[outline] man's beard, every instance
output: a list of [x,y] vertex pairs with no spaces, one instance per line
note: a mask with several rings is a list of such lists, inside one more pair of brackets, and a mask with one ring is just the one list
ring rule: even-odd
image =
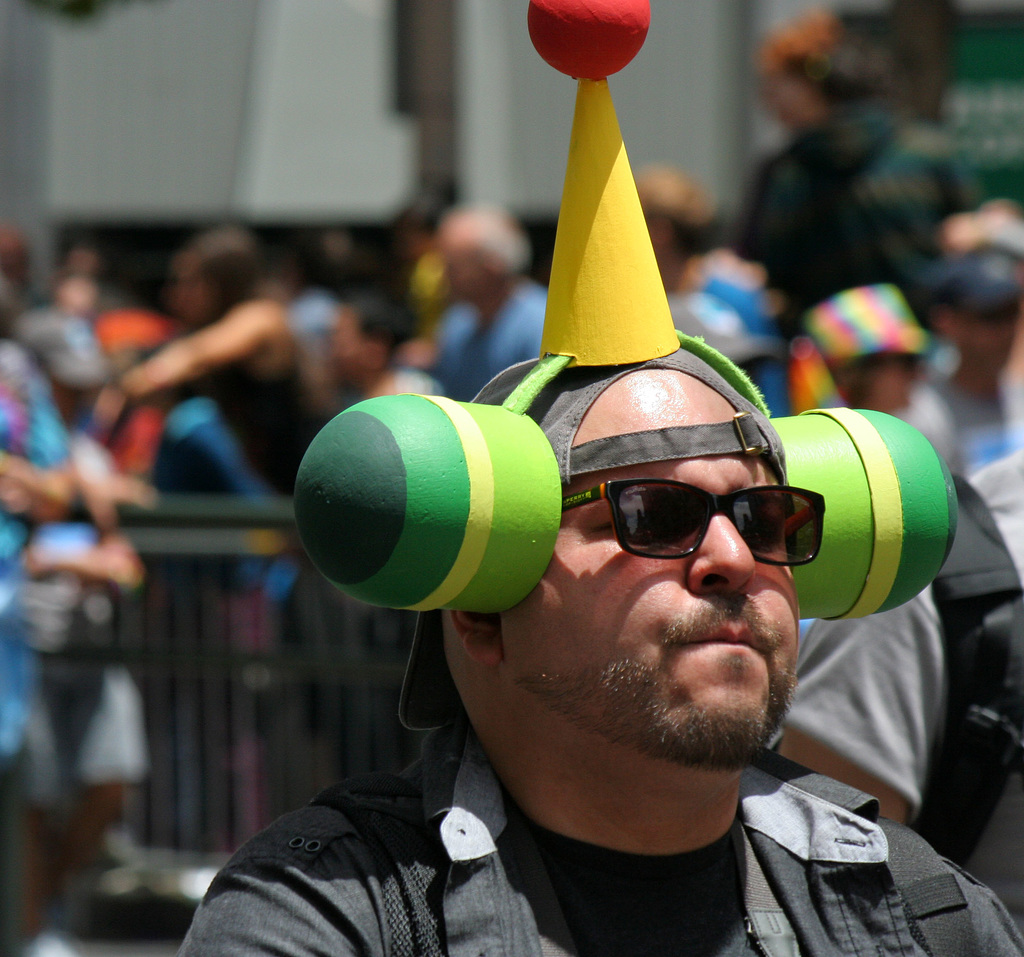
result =
[[745,705],[708,707],[671,697],[667,675],[660,666],[625,657],[604,665],[520,677],[517,684],[542,698],[553,711],[568,718],[578,726],[646,756],[698,769],[719,771],[743,769],[774,736],[788,711],[796,684],[796,675],[780,661],[780,651],[786,641],[784,634],[753,610],[745,598],[710,598],[702,611],[665,629],[662,636],[663,648],[670,657],[673,646],[685,646],[690,635],[709,635],[726,622],[742,619],[750,630],[752,646],[764,656],[769,672],[767,700],[762,708]]

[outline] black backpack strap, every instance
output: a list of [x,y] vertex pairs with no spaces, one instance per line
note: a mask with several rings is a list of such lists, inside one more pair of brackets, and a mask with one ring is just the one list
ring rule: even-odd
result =
[[911,919],[911,929],[920,944],[934,957],[969,957],[979,954],[966,899],[950,867],[919,834],[907,827],[885,818],[880,818],[878,822],[885,832],[889,847],[888,865]]
[[448,859],[439,841],[433,837],[424,822],[420,790],[415,783],[399,776],[386,774],[371,774],[356,777],[322,791],[310,803],[331,807],[345,814],[371,852],[381,877],[381,889],[391,941],[390,957],[443,957],[446,952],[443,915],[443,893],[448,870]]
[[783,781],[869,820],[875,822],[878,816],[878,802],[876,798],[849,785],[815,771],[770,749],[763,749],[752,763],[756,767]]
[[778,901],[766,877],[742,822],[737,817],[731,826],[730,833],[739,871],[743,894],[748,934],[752,936],[766,957],[800,957],[800,950],[795,931],[784,910]]
[[543,957],[577,957],[577,951],[540,852],[521,813],[514,804],[506,801],[507,825],[503,837],[509,846],[523,881],[523,890],[533,912],[538,929]]
[[945,735],[931,770],[915,827],[943,855],[962,865],[969,858],[1001,797],[1011,771],[1024,768],[1021,730],[1024,725],[1024,606],[1021,583],[1009,551],[983,499],[965,479],[956,478],[959,505],[958,530],[950,553],[931,589],[941,620],[949,685]]

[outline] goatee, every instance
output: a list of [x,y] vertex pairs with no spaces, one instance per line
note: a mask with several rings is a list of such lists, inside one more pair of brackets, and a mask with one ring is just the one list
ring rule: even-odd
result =
[[653,758],[703,770],[726,771],[743,769],[779,729],[791,703],[797,676],[779,658],[786,636],[762,617],[743,596],[710,598],[695,615],[668,624],[661,637],[664,649],[688,644],[716,631],[728,622],[743,621],[750,633],[750,644],[764,657],[768,668],[768,692],[762,707],[737,702],[736,706],[704,706],[666,692],[667,677],[662,666],[630,658],[616,659],[602,666],[585,667],[562,672],[522,676],[518,685],[542,698],[547,706],[585,730]]

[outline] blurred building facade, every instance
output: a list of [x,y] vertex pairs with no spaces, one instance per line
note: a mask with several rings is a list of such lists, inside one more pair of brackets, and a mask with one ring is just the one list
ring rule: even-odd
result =
[[[229,218],[259,226],[317,222],[383,224],[420,188],[450,189],[459,200],[503,203],[529,222],[554,217],[562,187],[575,85],[540,61],[526,33],[526,0],[140,0],[110,4],[102,15],[79,23],[45,15],[24,0],[0,0],[0,218],[17,220],[39,241],[66,227],[192,226]],[[651,162],[670,162],[695,174],[713,190],[726,214],[735,208],[751,163],[773,136],[758,108],[751,53],[766,28],[812,4],[805,0],[652,0],[652,30],[641,54],[611,82],[633,168]],[[1024,109],[1024,87],[973,88],[959,102],[977,128],[979,111]],[[1023,0],[958,0],[958,11],[1024,20]],[[884,15],[888,0],[840,0],[838,11],[857,16]]]

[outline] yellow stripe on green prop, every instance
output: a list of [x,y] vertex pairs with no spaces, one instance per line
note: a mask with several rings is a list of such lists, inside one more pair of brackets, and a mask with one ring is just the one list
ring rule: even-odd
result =
[[486,550],[477,573],[462,592],[447,606],[489,612],[506,610],[525,598],[542,576],[551,558],[561,519],[561,488],[557,463],[549,442],[540,428],[532,419],[495,406],[473,405],[470,409],[487,441],[495,478],[493,514]]
[[951,543],[950,526],[957,518],[955,489],[947,467],[926,437],[912,426],[893,416],[863,409],[862,414],[876,429],[886,444],[899,481],[903,511],[904,539],[900,567],[889,596],[880,607],[880,612],[895,607],[910,599],[928,585],[938,573],[947,555]]
[[474,419],[466,407],[446,398],[428,396],[427,399],[439,407],[451,420],[461,440],[469,475],[469,506],[465,534],[459,552],[446,577],[436,589],[422,601],[410,606],[414,610],[427,610],[446,606],[461,593],[479,569],[490,535],[495,496],[493,468],[487,442]]
[[874,520],[874,549],[870,567],[863,591],[845,617],[860,617],[878,610],[888,598],[896,579],[902,555],[904,531],[902,502],[898,478],[887,446],[871,422],[854,409],[837,408],[828,410],[824,413],[839,422],[852,438],[863,463],[870,487]]
[[861,459],[848,433],[839,423],[818,410],[799,415],[772,419],[786,450],[787,479],[791,484],[808,488],[825,495],[826,505],[821,548],[817,557],[809,564],[792,568],[802,617],[840,618],[851,609],[862,591],[870,567],[873,548],[873,526],[871,494]]

